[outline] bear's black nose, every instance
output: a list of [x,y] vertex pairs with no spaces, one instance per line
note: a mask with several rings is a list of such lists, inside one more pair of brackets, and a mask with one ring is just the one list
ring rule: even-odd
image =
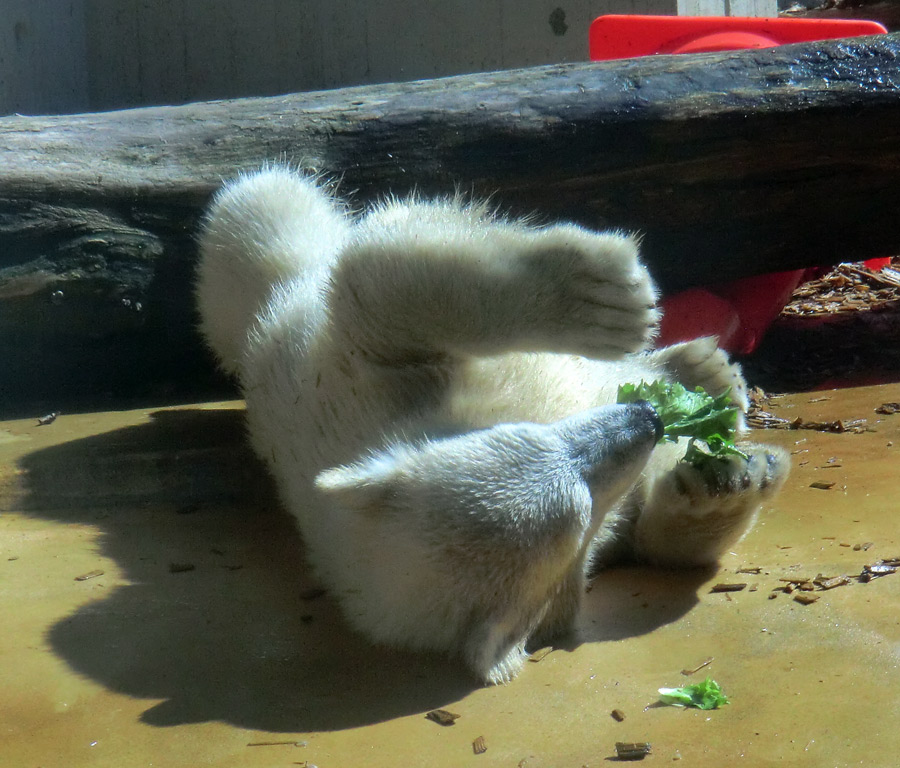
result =
[[634,402],[634,405],[638,406],[647,413],[645,414],[652,424],[657,442],[663,439],[665,427],[655,408],[647,401],[642,400]]

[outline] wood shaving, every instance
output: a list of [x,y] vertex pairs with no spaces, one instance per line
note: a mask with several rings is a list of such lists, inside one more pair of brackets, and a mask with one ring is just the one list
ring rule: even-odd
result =
[[615,746],[618,760],[643,760],[651,751],[651,744],[647,742],[632,743],[616,742]]
[[535,663],[537,663],[541,661],[555,649],[551,646],[547,646],[536,650],[528,656],[528,661]]
[[681,674],[685,676],[690,676],[710,665],[714,661],[714,657],[708,657],[708,658],[695,667],[693,668],[686,668],[681,670]]
[[441,709],[437,709],[426,713],[425,717],[430,720],[443,726],[450,726],[455,724],[455,721],[461,717],[460,715]]
[[835,420],[825,421],[807,420],[801,417],[789,419],[771,412],[764,407],[770,399],[763,391],[756,387],[751,393],[750,400],[750,406],[746,415],[746,421],[749,427],[756,429],[808,430],[832,433],[862,433],[868,431],[868,423],[866,419]]
[[94,570],[78,576],[73,579],[76,581],[84,581],[88,580],[104,575],[104,570]]
[[830,316],[852,312],[880,310],[900,302],[900,281],[893,270],[886,269],[876,273],[862,265],[842,263],[820,278],[806,282],[796,289],[789,304],[784,309],[782,314],[788,316]]
[[793,599],[797,602],[806,605],[812,604],[818,600],[819,596],[810,594],[808,593],[800,592],[795,594]]

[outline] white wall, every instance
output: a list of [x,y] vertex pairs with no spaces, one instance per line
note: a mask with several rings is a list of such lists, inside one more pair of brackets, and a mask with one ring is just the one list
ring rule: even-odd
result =
[[0,115],[19,111],[25,113],[65,112],[81,110],[86,106],[88,95],[87,59],[85,54],[86,34],[84,19],[84,0],[0,0]]
[[83,111],[331,88],[346,85],[403,80],[587,59],[587,28],[592,19],[605,13],[675,13],[679,3],[702,3],[706,12],[726,13],[726,4],[774,5],[776,0],[0,0],[0,114]]

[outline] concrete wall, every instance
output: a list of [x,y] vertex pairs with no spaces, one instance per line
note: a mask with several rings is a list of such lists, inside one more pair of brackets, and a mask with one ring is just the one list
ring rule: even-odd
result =
[[135,106],[324,89],[354,84],[394,81],[587,59],[587,28],[592,18],[605,13],[674,13],[688,2],[694,12],[726,14],[731,7],[759,14],[776,0],[0,0],[0,114],[94,111]]
[[84,0],[0,0],[0,114],[19,112],[34,114],[79,111],[87,105],[88,83]]

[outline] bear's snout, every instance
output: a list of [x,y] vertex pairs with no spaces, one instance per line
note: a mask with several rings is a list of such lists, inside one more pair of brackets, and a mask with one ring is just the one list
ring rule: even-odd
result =
[[642,410],[643,414],[652,424],[655,436],[657,442],[661,441],[664,435],[664,425],[659,415],[656,410],[648,401],[641,400],[636,402],[632,405]]

